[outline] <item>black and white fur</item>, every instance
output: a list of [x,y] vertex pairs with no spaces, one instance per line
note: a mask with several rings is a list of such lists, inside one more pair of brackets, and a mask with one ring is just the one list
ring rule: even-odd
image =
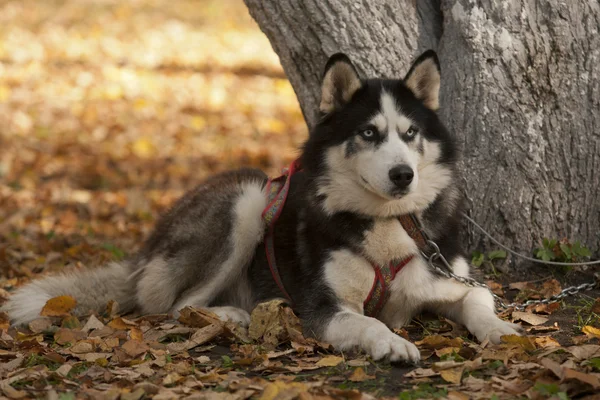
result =
[[[288,200],[274,230],[275,253],[281,277],[307,332],[342,350],[358,346],[377,359],[419,361],[419,349],[390,330],[407,324],[415,314],[428,309],[461,323],[481,341],[499,342],[501,335],[518,333],[519,327],[496,318],[493,299],[486,289],[469,287],[434,274],[419,254],[417,247],[396,218],[402,214],[415,213],[429,236],[436,241],[457,275],[468,276],[469,268],[458,241],[460,192],[456,167],[457,153],[454,140],[437,116],[440,70],[436,54],[429,50],[416,60],[404,80],[360,79],[349,58],[339,53],[331,57],[326,66],[322,85],[321,118],[304,145],[301,160],[303,171],[293,175]],[[260,214],[266,205],[266,174],[250,169],[218,174],[187,194],[161,219],[137,256],[122,264],[38,280],[17,290],[4,307],[15,325],[35,320],[48,298],[70,293],[79,301],[75,313],[83,314],[102,309],[108,300],[116,299],[124,312],[175,313],[185,306],[208,307],[223,318],[249,324],[249,313],[258,302],[283,296],[270,275],[262,243],[266,229]],[[383,265],[412,255],[416,256],[401,270],[391,285],[391,295],[377,319],[365,316],[362,307],[374,280],[373,263]]]

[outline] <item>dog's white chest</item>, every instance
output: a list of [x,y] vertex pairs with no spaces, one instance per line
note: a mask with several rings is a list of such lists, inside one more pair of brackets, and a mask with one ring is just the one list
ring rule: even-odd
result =
[[393,218],[388,219],[377,219],[371,229],[365,233],[362,245],[365,256],[374,262],[381,265],[386,265],[392,261],[397,261],[418,253],[418,249],[416,244],[403,228],[399,220]]

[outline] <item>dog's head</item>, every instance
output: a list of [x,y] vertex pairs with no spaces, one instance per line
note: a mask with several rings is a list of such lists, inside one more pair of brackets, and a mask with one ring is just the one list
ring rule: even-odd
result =
[[350,211],[372,216],[390,216],[423,210],[432,203],[440,192],[451,184],[454,173],[455,150],[452,139],[436,114],[439,104],[440,68],[436,53],[430,50],[421,55],[413,64],[404,79],[361,79],[350,59],[344,54],[334,54],[326,64],[321,90],[320,119],[304,147],[303,163],[308,173],[315,178],[319,195],[327,212]]

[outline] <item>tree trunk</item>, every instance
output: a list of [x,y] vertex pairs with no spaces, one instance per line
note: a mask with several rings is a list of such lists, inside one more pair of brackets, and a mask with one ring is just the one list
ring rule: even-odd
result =
[[[403,77],[412,59],[428,47],[438,51],[442,67],[441,117],[458,138],[463,155],[462,167],[466,180],[466,191],[473,217],[502,242],[526,253],[540,244],[543,237],[578,239],[596,252],[600,247],[600,8],[598,1],[520,0],[495,1],[441,0],[374,0],[355,2],[340,0],[245,0],[251,14],[272,43],[295,90],[309,127],[315,122],[322,68],[328,56],[339,51],[348,54],[365,76]],[[470,245],[481,245],[482,236],[476,231],[469,238]]]

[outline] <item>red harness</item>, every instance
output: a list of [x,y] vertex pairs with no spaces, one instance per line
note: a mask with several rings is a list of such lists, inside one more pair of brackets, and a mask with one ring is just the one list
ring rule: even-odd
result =
[[[283,170],[283,174],[276,178],[268,180],[266,189],[268,204],[261,214],[267,226],[267,230],[264,242],[266,255],[270,271],[275,282],[286,298],[293,304],[292,298],[286,290],[282,282],[276,263],[274,251],[274,227],[284,207],[289,191],[291,176],[302,169],[300,163],[297,159],[288,168]],[[380,313],[389,297],[390,293],[389,287],[396,276],[415,256],[411,255],[396,263],[382,266],[372,263],[371,264],[375,272],[375,278],[371,289],[363,304],[365,315],[375,317]],[[408,234],[417,244],[419,248],[424,248],[427,243],[424,235],[413,215],[407,214],[398,218],[403,227]]]

